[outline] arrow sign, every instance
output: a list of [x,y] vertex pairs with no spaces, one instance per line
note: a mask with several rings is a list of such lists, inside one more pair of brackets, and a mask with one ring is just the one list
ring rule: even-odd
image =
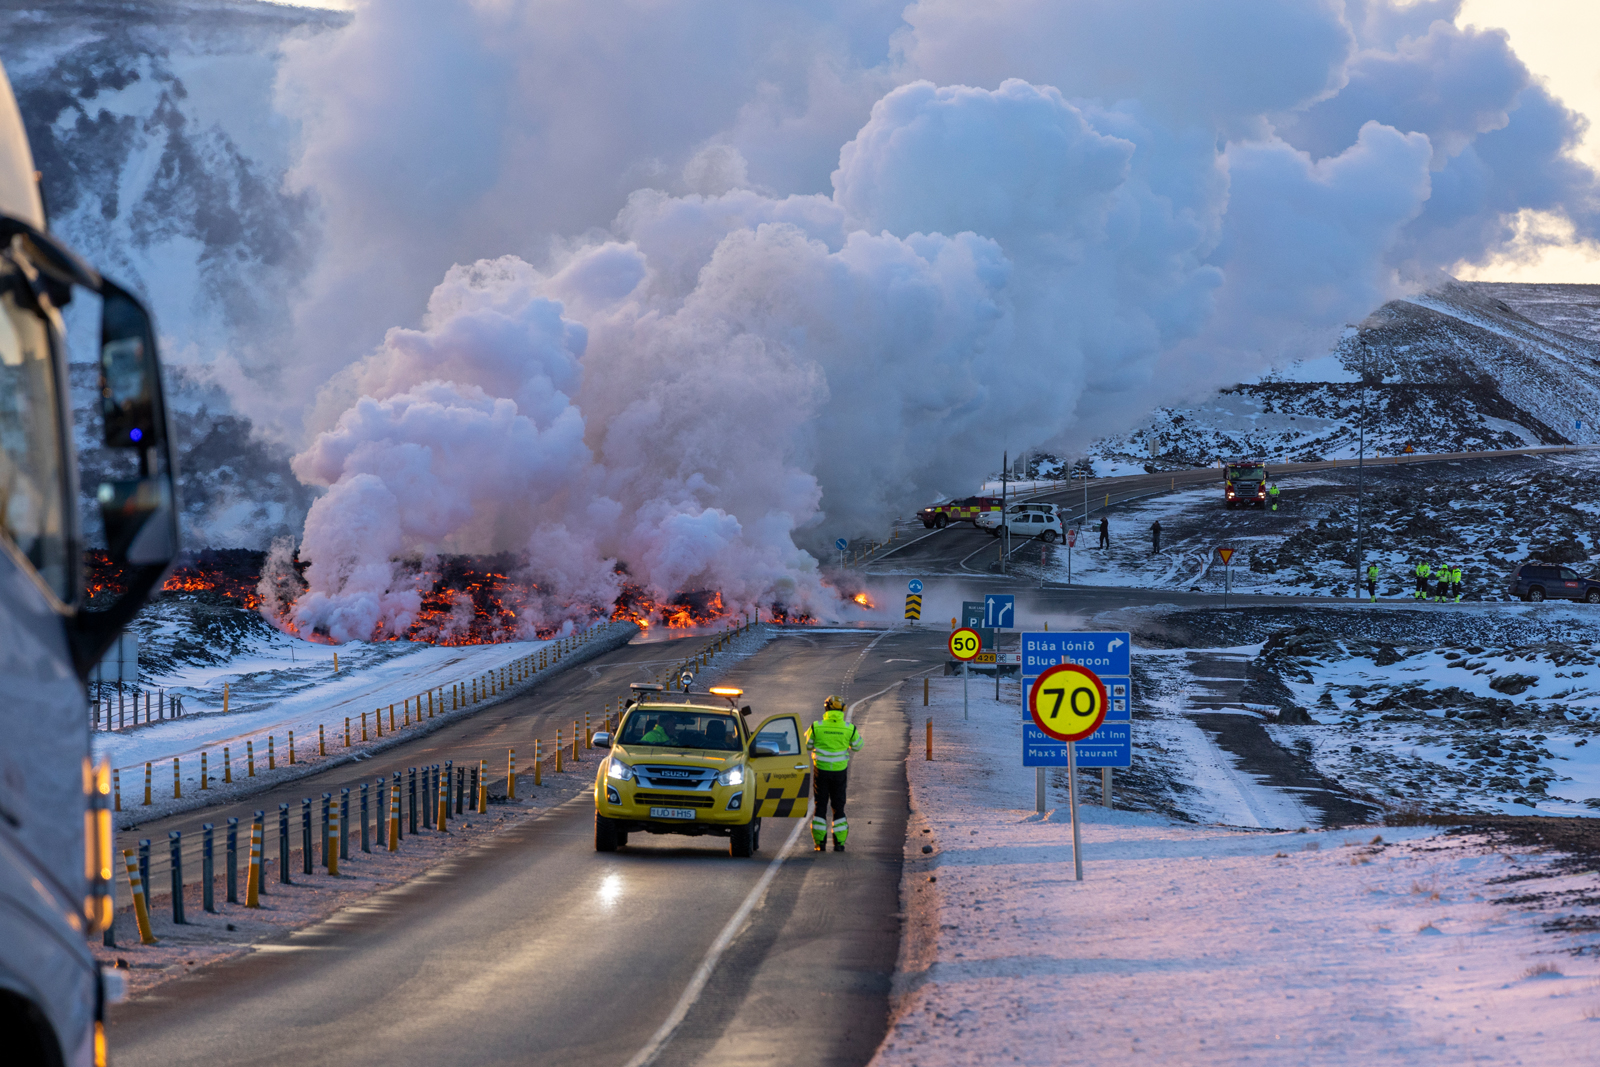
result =
[[1230,563],[1232,555],[1236,552],[1234,548],[1225,548],[1219,547],[1216,551],[1226,566]]
[[848,545],[848,541],[844,538],[840,537],[835,542],[836,549],[843,551],[847,549]]
[[917,594],[921,594],[924,588],[923,583],[917,579],[913,579],[908,584],[908,589],[910,593]]

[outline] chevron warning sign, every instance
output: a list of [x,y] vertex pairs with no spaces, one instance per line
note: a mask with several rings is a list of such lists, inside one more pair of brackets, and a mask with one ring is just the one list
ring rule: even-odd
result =
[[920,620],[922,598],[920,594],[907,594],[904,619],[915,621]]

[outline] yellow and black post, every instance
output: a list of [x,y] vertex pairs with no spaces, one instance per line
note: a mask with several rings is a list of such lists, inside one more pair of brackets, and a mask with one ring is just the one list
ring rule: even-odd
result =
[[514,748],[508,748],[508,779],[507,788],[509,801],[516,801],[516,757]]
[[155,944],[156,940],[152,932],[146,895],[135,852],[131,850],[124,850],[123,853],[132,895],[136,922],[139,932],[141,943],[146,945]]
[[152,804],[152,762],[146,762],[145,767],[145,779],[144,804],[147,806]]

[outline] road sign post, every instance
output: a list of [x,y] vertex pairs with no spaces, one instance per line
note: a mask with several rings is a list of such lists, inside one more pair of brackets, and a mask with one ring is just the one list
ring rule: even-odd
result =
[[1076,663],[1060,663],[1041,672],[1028,693],[1028,707],[1035,727],[1046,736],[1065,743],[1067,755],[1070,817],[1072,822],[1075,880],[1083,880],[1081,842],[1076,794],[1076,742],[1095,733],[1103,723],[1110,705],[1110,700],[1106,687],[1093,671]]
[[[1034,685],[1044,672],[1059,664],[1074,663],[1088,668],[1096,674],[1109,693],[1109,705],[1103,721],[1090,738],[1068,745],[1041,730],[1030,720],[1023,724],[1023,766],[1038,768],[1037,775],[1046,767],[1068,767],[1070,779],[1069,798],[1075,805],[1075,772],[1080,767],[1102,769],[1103,804],[1109,808],[1111,768],[1131,766],[1131,644],[1128,632],[1079,632],[1041,631],[1021,633],[1021,669],[1024,718],[1030,719],[1028,697]],[[1036,780],[1036,803],[1044,803],[1037,794],[1043,783]]]
[[1072,578],[1072,549],[1075,543],[1077,531],[1075,528],[1066,530],[1067,554],[1067,585],[1071,586]]
[[1231,583],[1231,558],[1235,551],[1232,547],[1218,547],[1217,553],[1224,563],[1225,575],[1224,608],[1228,608],[1228,600]]
[[971,628],[963,628],[955,631],[950,636],[948,645],[951,656],[962,662],[963,690],[963,720],[969,719],[968,686],[968,664],[981,651],[982,643],[979,634]]

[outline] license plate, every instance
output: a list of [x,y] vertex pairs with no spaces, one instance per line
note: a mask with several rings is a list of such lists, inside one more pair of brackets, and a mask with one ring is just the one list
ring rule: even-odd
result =
[[695,809],[690,808],[650,807],[650,817],[666,819],[694,819],[696,815]]

